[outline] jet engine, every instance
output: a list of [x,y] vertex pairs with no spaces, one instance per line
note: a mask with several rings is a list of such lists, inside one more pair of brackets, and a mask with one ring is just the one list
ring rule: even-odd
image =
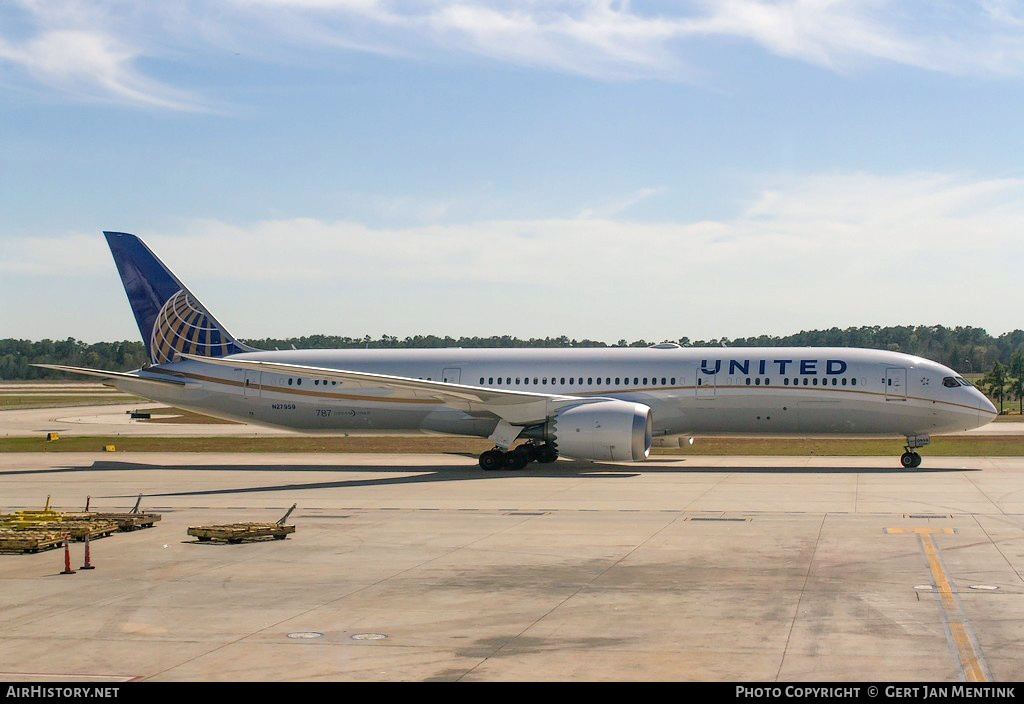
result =
[[619,400],[606,400],[579,404],[559,409],[552,419],[540,427],[524,433],[524,437],[535,437],[554,445],[560,455],[581,459],[612,461],[639,461],[647,458],[652,445],[652,413],[650,407],[637,403]]

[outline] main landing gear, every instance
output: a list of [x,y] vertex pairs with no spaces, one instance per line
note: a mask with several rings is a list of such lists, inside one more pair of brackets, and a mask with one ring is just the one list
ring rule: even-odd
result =
[[486,471],[504,470],[521,470],[531,462],[546,463],[554,462],[558,457],[558,453],[553,445],[546,443],[538,446],[530,441],[517,447],[513,450],[504,451],[499,448],[495,448],[482,453],[479,458],[479,466]]

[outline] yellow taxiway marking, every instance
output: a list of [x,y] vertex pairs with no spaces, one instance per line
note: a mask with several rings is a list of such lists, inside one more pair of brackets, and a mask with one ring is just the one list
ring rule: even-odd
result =
[[932,537],[934,534],[949,535],[956,534],[953,528],[926,528],[892,527],[884,529],[886,534],[917,534],[930,569],[953,644],[958,654],[965,679],[969,682],[983,682],[987,679],[982,659],[967,630],[966,617],[955,598],[953,588],[942,567],[938,549]]

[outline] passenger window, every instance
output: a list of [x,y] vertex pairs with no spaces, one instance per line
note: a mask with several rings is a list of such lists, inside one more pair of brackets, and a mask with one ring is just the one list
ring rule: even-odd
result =
[[661,385],[663,385],[663,386],[667,384],[667,381],[665,377],[661,378]]
[[847,378],[844,377],[842,380],[842,385],[845,386],[846,386],[848,382]]
[[574,381],[574,380],[571,376],[569,379],[569,385],[573,385]]
[[528,377],[523,379],[525,385],[529,385],[530,380]]
[[493,385],[494,381],[493,377],[489,377],[488,380],[488,384],[489,384]]
[[516,384],[520,383],[519,382],[519,377],[516,377]]
[[646,377],[642,379],[642,383],[646,386],[648,383],[648,377],[647,379]]
[[633,385],[635,386],[639,384],[639,379],[636,377],[634,377],[633,380]]
[[765,385],[769,385],[770,383],[770,379],[766,377],[764,381]]
[[755,379],[755,385],[760,385],[761,383],[761,378],[759,377]]
[[479,382],[481,386],[485,383],[484,381],[484,377],[481,377]]
[[835,387],[838,383],[838,379],[834,377],[833,377],[831,381],[831,385]]
[[813,380],[813,385],[818,385],[819,381],[817,377],[814,377]]
[[601,385],[602,381],[600,377],[598,377],[597,380],[597,385]]
[[502,380],[499,376],[497,379],[497,385],[501,385],[502,384]]
[[288,380],[288,385],[292,385],[293,384],[293,380],[294,379],[290,378]]
[[563,376],[560,380],[560,383],[565,386],[566,380]]
[[511,381],[511,377],[507,377],[506,380],[506,384],[511,385],[512,379]]
[[670,383],[671,385],[675,385],[676,383],[676,377],[675,379],[674,377],[670,379]]
[[578,379],[579,386],[583,384],[583,379],[582,377]]
[[538,378],[534,377],[533,379],[533,383],[535,386],[538,382]]
[[301,378],[297,378],[296,385],[301,385],[302,381],[302,379]]
[[589,385],[593,385],[593,379],[592,377],[587,379],[587,384]]
[[749,377],[745,379],[745,383],[746,385],[750,385],[751,383],[751,381]]
[[547,377],[543,377],[542,379],[542,383],[543,385],[547,385],[548,381]]
[[784,385],[789,385],[790,381],[789,378],[785,378],[784,381]]
[[809,385],[809,379],[805,377],[804,379],[803,377],[803,385]]

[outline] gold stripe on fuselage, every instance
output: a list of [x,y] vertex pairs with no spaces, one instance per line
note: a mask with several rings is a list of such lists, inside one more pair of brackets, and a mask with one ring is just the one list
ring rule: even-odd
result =
[[[635,393],[643,393],[673,391],[687,391],[697,389],[730,389],[810,392],[849,393],[871,396],[888,396],[883,392],[875,392],[858,389],[843,388],[763,385],[759,386],[733,385],[705,386],[675,386],[634,388],[562,393],[558,395],[596,396]],[[279,394],[321,398],[389,403],[430,404],[444,404],[442,400],[434,399],[408,398],[391,398],[279,387],[275,386],[265,386],[261,384],[255,388]],[[174,372],[174,375],[196,380],[236,387],[243,387],[245,382],[184,372]],[[907,395],[904,399],[957,407],[978,412],[978,407],[958,403]],[[903,397],[891,399],[895,402],[902,401]]]

